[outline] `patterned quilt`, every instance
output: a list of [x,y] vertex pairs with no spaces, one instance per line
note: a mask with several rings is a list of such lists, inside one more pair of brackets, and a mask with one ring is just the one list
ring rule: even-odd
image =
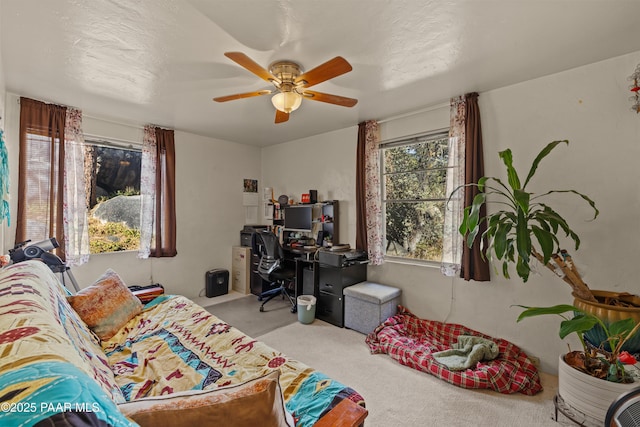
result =
[[66,299],[66,291],[48,267],[39,261],[27,261],[0,269],[0,426],[30,426],[39,422],[53,426],[52,417],[65,411],[68,420],[73,412],[83,417],[86,425],[133,426],[117,409],[115,402],[124,402],[124,398],[116,382],[97,338],[78,317]]
[[145,305],[143,312],[132,319],[110,340],[101,342],[78,316],[65,298],[68,294],[58,279],[45,264],[38,261],[26,261],[0,269],[0,426],[46,426],[66,422],[72,425],[94,425],[120,427],[132,427],[136,424],[125,418],[115,404],[147,396],[155,396],[180,391],[213,389],[226,385],[243,383],[275,370],[280,370],[280,383],[288,411],[293,414],[297,426],[310,426],[343,399],[350,399],[361,404],[363,398],[353,390],[332,379],[244,334],[185,298],[178,296],[161,296]]
[[108,341],[101,344],[126,400],[187,390],[214,389],[221,386],[241,383],[275,370],[280,370],[280,382],[288,411],[295,417],[297,426],[310,426],[345,397],[359,403],[363,398],[353,390],[293,359],[244,334],[185,298],[178,296],[165,296],[157,298],[146,305],[144,311],[132,320]]
[[[490,389],[506,394],[518,392],[528,395],[534,395],[542,390],[537,370],[524,352],[517,346],[503,339],[496,339],[460,325],[420,319],[404,307],[399,306],[398,314],[388,319],[367,336],[366,341],[373,353],[385,353],[400,363],[418,370],[430,373],[452,384],[465,388]],[[452,371],[436,361],[431,354],[450,349],[460,335],[474,335],[494,341],[499,347],[499,356],[494,360],[478,363],[475,368],[462,371]]]

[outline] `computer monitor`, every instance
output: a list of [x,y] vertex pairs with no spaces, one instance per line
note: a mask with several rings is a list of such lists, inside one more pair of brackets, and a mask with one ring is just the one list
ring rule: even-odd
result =
[[312,213],[313,209],[312,205],[297,205],[293,206],[288,206],[285,208],[284,225],[284,229],[288,231],[297,231],[312,232],[312,220],[313,222]]

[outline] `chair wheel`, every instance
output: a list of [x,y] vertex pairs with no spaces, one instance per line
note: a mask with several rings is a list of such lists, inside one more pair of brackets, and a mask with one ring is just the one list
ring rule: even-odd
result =
[[291,313],[296,313],[297,312],[297,308],[293,307],[295,308],[291,308]]
[[257,299],[259,300],[257,301],[262,301],[263,299],[263,298],[259,296]]
[[259,311],[262,312],[264,312],[264,307],[262,306],[261,305]]

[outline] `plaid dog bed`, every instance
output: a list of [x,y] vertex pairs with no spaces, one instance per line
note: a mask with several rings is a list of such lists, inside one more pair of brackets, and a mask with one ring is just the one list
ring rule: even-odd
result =
[[[366,341],[370,348],[372,354],[382,353],[387,354],[400,363],[415,369],[429,373],[450,383],[464,388],[491,389],[506,394],[518,392],[528,395],[534,395],[542,390],[537,369],[519,347],[503,339],[496,339],[460,325],[420,319],[403,306],[398,306],[398,313],[388,319],[367,336]],[[432,358],[434,353],[452,348],[452,344],[456,342],[459,335],[473,335],[494,341],[499,346],[499,356],[493,360],[479,363],[474,368],[461,371],[452,371]]]

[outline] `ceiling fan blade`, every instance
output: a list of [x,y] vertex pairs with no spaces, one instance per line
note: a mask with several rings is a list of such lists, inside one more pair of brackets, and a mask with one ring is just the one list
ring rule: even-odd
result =
[[295,81],[296,84],[303,83],[303,87],[309,87],[333,78],[348,72],[352,70],[352,66],[343,58],[338,56],[297,77]]
[[356,105],[358,101],[357,99],[324,93],[306,90],[302,93],[305,99],[329,103],[341,106],[348,107],[352,107]]
[[250,71],[261,78],[269,82],[281,82],[267,70],[254,61],[243,53],[239,52],[227,52],[223,54],[241,66]]
[[289,120],[289,118],[290,114],[276,109],[275,124],[276,122],[276,124],[285,122]]
[[251,92],[236,94],[213,98],[214,101],[219,102],[223,102],[240,99],[259,96],[266,95],[270,94],[273,91],[269,90],[262,90],[260,91]]

